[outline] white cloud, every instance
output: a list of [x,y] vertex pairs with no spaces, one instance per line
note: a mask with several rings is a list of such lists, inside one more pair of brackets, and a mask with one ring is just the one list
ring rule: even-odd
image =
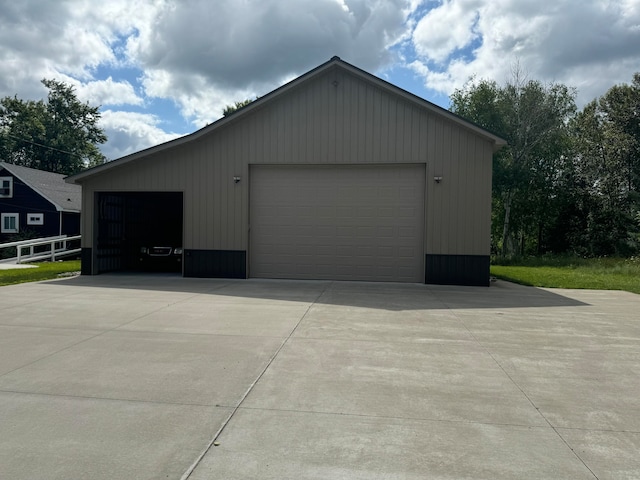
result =
[[[41,78],[55,78],[72,77],[82,82],[92,81],[95,69],[100,66],[119,64],[119,52],[114,47],[121,35],[128,35],[135,31],[136,22],[147,21],[147,16],[142,13],[150,10],[152,3],[126,0],[114,0],[95,2],[88,0],[45,2],[37,0],[22,0],[18,2],[3,1],[0,13],[0,95],[17,95],[23,98],[41,98],[44,90],[40,84]],[[135,7],[141,7],[138,12]]]
[[[131,0],[43,2],[39,0],[23,0],[4,4],[0,13],[0,94],[34,99],[43,98],[47,92],[39,82],[43,78],[60,79],[74,86],[79,99],[111,108],[104,112],[103,124],[108,126],[109,144],[102,149],[111,157],[137,147],[163,130],[153,117],[137,117],[134,123],[136,129],[124,129],[124,122],[112,125],[117,106],[134,105],[144,108],[164,100],[165,112],[172,105],[196,128],[219,119],[226,104],[264,94],[336,55],[365,69],[374,71],[392,64],[398,55],[388,48],[409,36],[411,29],[406,19],[419,4],[419,0],[266,0],[255,2],[193,0],[187,4],[170,0]],[[130,69],[125,81],[121,76],[103,74],[121,68]],[[124,146],[126,133],[131,135],[129,147]],[[139,129],[145,121],[149,128],[143,132]],[[137,79],[131,70],[138,70]]]
[[157,71],[148,71],[140,81],[147,95],[151,97],[170,98],[179,106],[182,115],[189,120],[195,127],[199,128],[211,123],[221,117],[225,106],[239,100],[252,99],[258,95],[253,91],[229,88],[225,89],[217,88],[209,83],[206,78],[200,75],[191,75],[183,76],[176,72],[172,74],[162,70]]
[[154,115],[133,112],[105,110],[102,114],[99,124],[105,131],[109,139],[108,143],[102,150],[103,154],[110,160],[177,138],[181,134],[167,133],[159,127],[160,120]]
[[[0,1],[0,95],[36,99],[47,95],[39,80],[52,77],[73,84],[81,100],[105,106],[103,121],[110,139],[104,150],[111,158],[175,137],[162,128],[187,131],[218,119],[225,105],[262,95],[336,55],[372,73],[394,73],[407,66],[433,91],[447,95],[473,75],[502,82],[508,79],[513,62],[518,61],[535,79],[562,82],[578,88],[583,102],[602,94],[615,83],[629,82],[640,64],[640,2],[636,0],[606,0],[541,2],[537,0],[264,0],[257,2],[230,0],[192,0],[185,2],[174,0],[73,0],[46,2],[40,0]],[[155,116],[116,111],[132,107]],[[179,113],[183,117],[160,123],[159,118]]]
[[477,9],[480,3],[476,0],[460,1],[446,0],[442,5],[429,11],[417,24],[413,34],[413,38],[416,50],[420,56],[439,62],[443,62],[458,50],[467,46],[479,36],[476,28],[476,24],[479,13]]
[[80,100],[88,102],[92,105],[112,106],[127,105],[142,105],[144,101],[143,98],[137,95],[132,85],[126,81],[116,82],[110,76],[105,80],[91,81],[79,84],[76,88],[77,95]]
[[[413,46],[418,57],[409,67],[424,78],[428,87],[447,94],[462,86],[471,75],[495,80],[501,83],[508,79],[512,64],[517,62],[534,78],[544,81],[562,82],[579,89],[579,103],[584,103],[602,94],[615,83],[628,82],[640,64],[640,9],[636,0],[624,0],[617,2],[562,0],[552,3],[529,0],[444,0],[428,12],[418,23],[412,37]],[[467,48],[466,55],[459,55],[459,50]]]
[[391,62],[394,56],[387,48],[407,34],[406,20],[410,7],[409,0],[265,0],[255,3],[220,0],[213,6],[208,0],[193,0],[187,8],[166,4],[156,10],[152,28],[141,28],[138,35],[128,40],[127,54],[145,68],[144,84],[147,94],[172,99],[178,103],[184,115],[193,118],[196,124],[212,117],[212,111],[236,100],[266,93],[281,84],[285,78],[296,76],[337,55],[366,69],[375,70]]

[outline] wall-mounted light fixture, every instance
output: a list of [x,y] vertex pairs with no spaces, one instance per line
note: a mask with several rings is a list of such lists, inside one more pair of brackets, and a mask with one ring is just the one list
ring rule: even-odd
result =
[[442,182],[442,176],[434,176],[434,181],[439,184],[440,183]]
[[233,176],[233,180],[235,184],[239,183],[241,181],[241,177],[239,176]]

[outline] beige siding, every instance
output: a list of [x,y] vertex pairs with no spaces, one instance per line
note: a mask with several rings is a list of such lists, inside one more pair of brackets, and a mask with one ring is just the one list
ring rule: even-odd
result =
[[[477,255],[488,255],[490,246],[491,171],[492,146],[475,135],[464,130],[436,122],[427,129],[435,140],[428,148],[429,167],[427,177],[427,237],[426,253],[433,254]],[[433,180],[433,176],[442,176],[442,182],[438,184]]]
[[[413,163],[426,164],[426,215],[425,253],[489,255],[490,189],[492,144],[475,133],[405,98],[336,66],[248,112],[192,142],[157,152],[84,180],[83,229],[83,246],[91,246],[93,231],[93,193],[100,191],[184,191],[184,247],[190,249],[247,250],[249,245],[249,164],[366,164]],[[435,174],[444,177],[441,184],[432,181]],[[235,174],[243,179],[236,185],[232,179]]]

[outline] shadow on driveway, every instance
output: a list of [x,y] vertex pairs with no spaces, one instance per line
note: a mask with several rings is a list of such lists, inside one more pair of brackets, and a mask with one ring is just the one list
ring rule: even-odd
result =
[[186,278],[176,274],[157,274],[123,273],[119,272],[94,276],[80,276],[63,280],[44,282],[51,285],[81,287],[173,292],[297,302],[389,310],[393,311],[435,309],[496,309],[587,306],[588,304],[547,290],[500,281],[493,283],[491,287],[475,287],[395,283],[357,282],[313,280],[221,279]]

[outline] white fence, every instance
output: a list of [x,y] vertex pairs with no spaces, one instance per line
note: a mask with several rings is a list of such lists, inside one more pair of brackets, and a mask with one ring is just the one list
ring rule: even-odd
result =
[[[54,261],[60,257],[77,254],[81,252],[81,248],[70,248],[68,243],[76,241],[79,245],[80,235],[71,237],[63,236],[50,237],[13,242],[0,244],[0,248],[16,247],[17,253],[17,257],[14,259],[17,264],[35,261],[49,260]],[[36,253],[36,247],[44,247],[49,248],[40,249]],[[24,249],[28,249],[28,253],[24,253]]]

